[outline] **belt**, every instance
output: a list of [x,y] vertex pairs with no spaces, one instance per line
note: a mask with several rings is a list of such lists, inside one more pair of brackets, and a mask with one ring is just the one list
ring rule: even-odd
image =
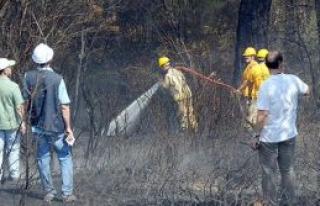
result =
[[251,97],[245,97],[247,101],[248,100],[257,100],[257,98],[254,98],[250,96]]

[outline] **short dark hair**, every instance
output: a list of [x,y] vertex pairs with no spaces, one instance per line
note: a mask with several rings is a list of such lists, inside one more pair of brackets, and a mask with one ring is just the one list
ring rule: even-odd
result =
[[47,67],[50,63],[51,65],[52,60],[49,61],[45,63],[38,64],[40,68],[42,68]]
[[270,69],[279,69],[279,65],[283,62],[283,57],[281,53],[282,52],[276,51],[272,51],[274,52],[269,52],[266,57],[266,66]]

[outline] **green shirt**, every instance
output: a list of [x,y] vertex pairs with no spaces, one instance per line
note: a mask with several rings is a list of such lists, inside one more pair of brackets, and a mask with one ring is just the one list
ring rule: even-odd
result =
[[16,111],[16,108],[22,104],[24,102],[19,86],[8,78],[6,77],[0,77],[0,130],[7,130],[14,129],[18,128],[20,123],[20,119]]

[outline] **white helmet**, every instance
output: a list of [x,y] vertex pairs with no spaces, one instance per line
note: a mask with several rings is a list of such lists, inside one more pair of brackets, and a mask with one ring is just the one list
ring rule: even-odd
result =
[[52,60],[54,53],[53,49],[48,46],[48,45],[41,43],[40,44],[36,46],[33,52],[32,57],[33,61],[38,64],[44,64]]
[[16,63],[16,61],[7,59],[8,58],[0,58],[0,71],[7,68],[15,65]]

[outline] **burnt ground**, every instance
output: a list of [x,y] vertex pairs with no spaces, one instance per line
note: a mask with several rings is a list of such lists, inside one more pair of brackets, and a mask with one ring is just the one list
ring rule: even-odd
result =
[[[107,138],[100,141],[94,153],[86,160],[84,156],[85,146],[88,139],[85,135],[79,139],[74,148],[75,178],[75,194],[80,198],[76,202],[67,204],[63,203],[59,195],[51,204],[45,204],[42,200],[42,192],[35,168],[32,168],[30,181],[26,190],[26,179],[21,179],[18,183],[7,180],[0,186],[0,205],[8,206],[19,205],[35,206],[39,205],[88,205],[93,206],[108,205],[112,206],[159,205],[183,205],[187,206],[195,205],[199,206],[210,205],[252,205],[261,198],[260,171],[256,153],[240,142],[248,141],[248,134],[235,125],[231,127],[219,127],[207,134],[172,134],[162,133],[129,138]],[[300,124],[300,134],[297,146],[296,157],[297,189],[300,205],[314,205],[318,197],[317,183],[319,148],[319,127],[314,124]],[[61,181],[56,160],[53,169],[55,186],[59,192]]]

